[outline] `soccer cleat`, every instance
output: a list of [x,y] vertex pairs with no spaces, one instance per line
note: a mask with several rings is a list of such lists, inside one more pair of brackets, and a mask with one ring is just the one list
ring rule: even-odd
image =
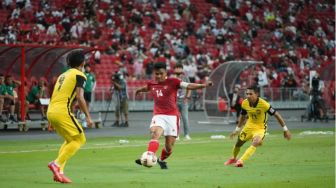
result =
[[227,160],[224,164],[226,166],[233,164],[234,164],[238,161],[234,158],[231,158]]
[[48,166],[50,170],[51,170],[54,175],[54,180],[60,182],[62,182],[62,177],[60,173],[60,168],[56,165],[57,164],[53,161],[49,163]]
[[72,180],[71,180],[63,174],[60,174],[61,178],[61,180],[59,180],[55,177],[57,176],[54,176],[54,181],[62,183],[72,183]]
[[157,161],[157,162],[160,166],[161,169],[168,169],[167,164],[167,162],[163,161],[162,162],[159,158]]
[[243,167],[243,161],[242,160],[238,160],[235,165],[235,167]]
[[136,164],[141,165],[142,165],[141,162],[141,160],[140,159],[136,159],[135,162]]

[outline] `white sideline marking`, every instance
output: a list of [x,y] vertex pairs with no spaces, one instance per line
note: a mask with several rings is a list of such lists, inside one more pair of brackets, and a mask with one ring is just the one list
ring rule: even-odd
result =
[[[141,144],[119,144],[118,142],[108,142],[104,143],[88,144],[94,146],[89,146],[81,148],[81,150],[100,149],[120,148],[125,147],[142,147],[148,143],[145,141],[141,142]],[[188,144],[203,144],[213,142],[221,142],[224,140],[229,140],[225,138],[226,139],[194,139],[190,141],[177,141],[177,144],[187,145]],[[0,151],[0,154],[14,154],[25,153],[40,152],[57,151],[60,149],[58,148],[55,148],[51,149],[43,149],[27,150],[7,151]],[[302,134],[302,131],[301,133],[295,135],[296,138],[303,138],[306,136],[311,136],[314,134]],[[335,133],[331,131],[324,131],[328,133],[324,134],[320,134],[319,136],[328,136],[332,133],[333,134]],[[267,137],[273,137],[271,138],[279,137],[282,135],[277,135],[271,134],[273,135],[267,135]],[[135,140],[130,142],[134,143],[138,142],[140,142]],[[112,144],[118,144],[120,145],[110,145]],[[56,144],[49,144],[52,145],[58,145]],[[323,131],[318,131],[321,132]]]
[[332,135],[335,133],[332,131],[312,131],[308,130],[310,131],[304,131],[298,134],[301,135]]
[[[81,148],[81,150],[100,149],[118,148],[127,147],[138,147],[146,145],[144,144],[146,143],[140,144],[128,144],[112,145],[108,145],[109,143],[105,143],[107,144],[93,144],[97,146],[90,146]],[[57,151],[60,149],[58,148],[54,148],[52,149],[44,149],[26,150],[8,151],[6,151],[0,152],[0,154],[12,154],[25,153],[40,152]],[[200,144],[209,143],[212,141],[199,141],[195,142],[190,141],[186,142],[181,142],[178,144]],[[112,142],[109,144],[113,144],[113,142]]]

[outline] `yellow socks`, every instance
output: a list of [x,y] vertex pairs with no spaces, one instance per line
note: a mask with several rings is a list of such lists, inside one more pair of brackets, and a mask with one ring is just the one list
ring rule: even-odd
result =
[[[58,155],[61,155],[62,152],[65,152],[63,151],[65,147],[67,144],[66,140],[62,145],[60,149],[59,150]],[[64,168],[66,161],[62,164],[60,164],[60,172],[63,173],[64,169]]]
[[84,135],[81,134],[81,135],[71,138],[73,139],[68,139],[68,140],[64,142],[59,151],[59,154],[55,162],[60,165],[60,171],[63,172],[66,162],[74,155],[85,142],[86,139],[85,139]]
[[247,147],[247,149],[240,159],[240,160],[244,161],[248,159],[253,155],[256,150],[256,147],[251,145],[248,149]]

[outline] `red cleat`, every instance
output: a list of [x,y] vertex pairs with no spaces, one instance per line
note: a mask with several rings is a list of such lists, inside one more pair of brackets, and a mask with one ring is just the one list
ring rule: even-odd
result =
[[238,160],[235,165],[235,167],[243,167],[243,161],[242,160]]
[[71,180],[63,174],[60,174],[61,178],[61,181],[56,178],[56,176],[54,176],[54,181],[62,183],[72,183],[72,180]]
[[234,158],[231,158],[227,160],[224,164],[226,166],[236,163],[238,161]]
[[52,163],[51,161],[48,165],[48,168],[51,170],[54,175],[54,180],[58,182],[62,182],[62,178],[60,173],[60,169],[53,160]]

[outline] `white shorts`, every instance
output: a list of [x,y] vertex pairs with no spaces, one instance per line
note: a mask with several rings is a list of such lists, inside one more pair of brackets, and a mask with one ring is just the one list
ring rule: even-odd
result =
[[175,136],[177,137],[179,133],[179,129],[180,121],[178,116],[174,115],[154,115],[151,121],[150,128],[154,126],[159,126],[163,128],[164,132],[164,136]]

